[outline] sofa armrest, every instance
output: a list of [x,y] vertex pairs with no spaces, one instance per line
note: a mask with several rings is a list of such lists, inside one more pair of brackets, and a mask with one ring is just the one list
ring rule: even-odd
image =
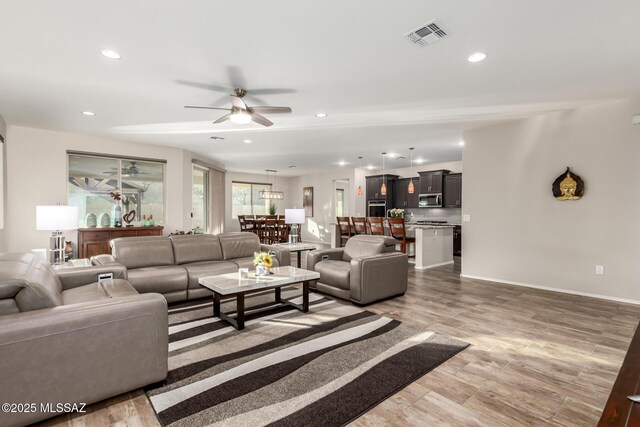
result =
[[113,275],[112,279],[127,279],[127,269],[122,265],[117,263],[100,266],[96,266],[55,270],[57,275],[61,281],[63,290],[67,290],[88,284],[93,283],[98,281],[98,275],[109,273]]
[[324,259],[335,260],[340,262],[343,258],[344,249],[338,248],[332,249],[326,249],[316,250],[308,252],[307,259],[307,270],[315,271],[315,265]]
[[276,246],[271,245],[261,244],[261,251],[266,252],[274,252],[276,257],[278,260],[280,266],[288,266],[292,263],[290,261],[291,257],[290,252],[288,249]]
[[392,253],[384,253],[370,256],[355,258],[351,260],[350,272],[350,282],[351,300],[360,304],[366,304],[393,296],[406,293],[408,278],[408,259],[407,255],[399,252]]
[[83,403],[90,404],[165,379],[167,374],[168,338],[168,320],[166,299],[158,294],[144,294],[39,310],[0,316],[0,377],[3,385],[0,389],[0,401],[12,403],[30,402],[38,404],[38,411],[31,413],[0,413],[0,425],[8,426],[29,424],[51,416],[51,413],[40,413],[40,403]]
[[115,257],[109,254],[103,254],[99,255],[93,256],[90,259],[91,263],[93,266],[97,266],[113,264],[119,264]]

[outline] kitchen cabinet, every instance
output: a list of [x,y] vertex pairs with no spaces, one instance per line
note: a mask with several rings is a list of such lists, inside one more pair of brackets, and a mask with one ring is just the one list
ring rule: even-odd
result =
[[[374,200],[382,200],[386,201],[387,210],[394,206],[393,205],[394,199],[393,200],[395,182],[400,177],[397,175],[391,175],[388,174],[384,175],[365,176],[366,184],[366,198],[367,202]],[[386,197],[379,193],[383,182],[386,182],[387,192]]]
[[408,191],[408,186],[411,178],[402,178],[396,180],[394,184],[393,204],[393,208],[406,209],[418,208],[418,198],[419,186],[418,179],[414,179],[414,193],[410,194]]
[[462,205],[462,174],[458,173],[454,174],[445,175],[443,179],[443,207],[448,208],[460,208]]
[[462,228],[459,224],[454,227],[453,234],[453,255],[457,256],[461,256],[462,236]]
[[156,236],[163,236],[163,226],[142,227],[132,226],[133,227],[107,228],[80,228],[78,231],[78,258],[89,258],[96,255],[111,253],[109,241],[116,238],[123,237]]
[[447,170],[436,170],[434,171],[419,172],[420,177],[419,194],[442,193],[443,189],[443,177],[451,171]]

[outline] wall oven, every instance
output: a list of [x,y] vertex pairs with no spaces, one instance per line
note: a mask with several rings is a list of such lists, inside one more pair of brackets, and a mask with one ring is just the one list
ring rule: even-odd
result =
[[428,194],[420,194],[418,200],[418,206],[421,208],[442,207],[442,193],[430,193]]
[[386,213],[386,200],[370,200],[368,203],[368,217],[385,217]]

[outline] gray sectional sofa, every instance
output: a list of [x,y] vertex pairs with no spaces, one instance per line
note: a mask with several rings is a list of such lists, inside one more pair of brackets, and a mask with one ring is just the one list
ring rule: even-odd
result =
[[178,235],[167,237],[158,236],[122,238],[118,238],[111,241],[112,254],[92,257],[92,264],[101,266],[120,265],[126,268],[126,278],[139,293],[155,292],[163,294],[168,302],[187,300],[210,296],[211,292],[198,285],[198,279],[205,276],[234,272],[242,267],[253,268],[254,252],[275,252],[274,266],[290,266],[290,253],[287,249],[261,244],[257,235],[246,232],[238,232],[215,235]]
[[[165,379],[167,374],[168,337],[167,304],[164,298],[157,294],[140,295],[125,279],[125,268],[116,265],[55,270],[32,254],[12,253],[0,253],[0,403],[37,404],[18,412],[0,412],[0,426],[23,426],[57,414],[40,410],[40,403],[62,404],[67,403],[93,403]],[[114,278],[97,283],[98,273],[111,273]]]

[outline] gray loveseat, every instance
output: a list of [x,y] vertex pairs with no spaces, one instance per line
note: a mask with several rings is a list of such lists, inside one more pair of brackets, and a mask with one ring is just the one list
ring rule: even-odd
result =
[[[166,300],[159,294],[140,295],[124,278],[126,272],[119,265],[55,270],[31,254],[0,253],[0,403],[36,403],[36,411],[15,413],[0,412],[0,426],[20,426],[58,415],[54,412],[43,412],[40,403],[62,404],[67,403],[93,403],[165,379],[167,374],[168,334]],[[111,273],[114,278],[97,283],[98,273]]]
[[290,250],[262,244],[256,234],[244,232],[214,235],[178,235],[167,237],[156,236],[114,239],[110,242],[112,255],[99,255],[92,258],[93,265],[121,265],[126,268],[126,278],[139,293],[156,292],[163,294],[168,302],[190,300],[212,295],[212,293],[198,284],[198,279],[207,276],[234,272],[242,267],[253,268],[254,252],[275,252],[274,266],[290,266]]
[[362,305],[395,296],[404,294],[407,289],[408,275],[408,259],[406,254],[395,251],[396,240],[387,236],[358,235],[350,238],[344,248],[311,251],[307,258],[307,269],[316,271],[320,273],[320,279],[310,286],[316,290],[342,299],[349,300]]

